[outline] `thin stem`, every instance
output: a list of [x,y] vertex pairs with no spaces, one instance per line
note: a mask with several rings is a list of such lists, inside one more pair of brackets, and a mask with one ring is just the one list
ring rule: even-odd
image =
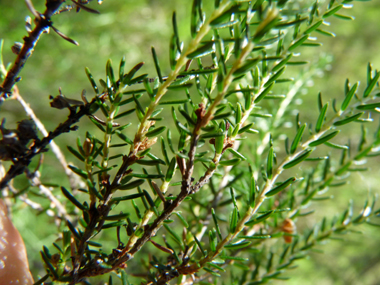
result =
[[223,82],[223,86],[221,90],[217,95],[210,107],[209,107],[207,112],[203,121],[202,127],[206,126],[213,117],[216,108],[223,99],[228,89],[231,84],[234,77],[233,74],[249,55],[254,47],[254,43],[253,42],[249,42],[242,50],[240,54],[239,58],[237,58],[226,77]]
[[133,145],[132,145],[128,156],[128,160],[126,157],[111,185],[112,189],[117,187],[121,180],[124,174],[128,167],[127,162],[131,159],[135,159],[138,152],[142,150],[144,139],[145,141],[145,135],[148,131],[152,123],[149,120],[153,112],[158,105],[160,100],[166,93],[170,84],[174,82],[177,78],[181,70],[186,64],[188,59],[187,56],[198,48],[202,39],[208,34],[211,29],[210,23],[216,18],[226,11],[230,6],[231,2],[227,0],[223,0],[218,9],[215,10],[207,21],[203,25],[197,34],[197,36],[191,41],[187,50],[183,52],[177,62],[175,67],[173,71],[171,71],[164,83],[160,85],[157,91],[154,101],[152,101],[146,111],[145,115],[140,123],[140,126],[135,136]]
[[[343,112],[339,112],[331,118],[329,122],[325,123],[324,127],[317,133],[311,136],[308,140],[301,144],[298,151],[291,155],[286,156],[276,169],[274,169],[272,178],[267,180],[264,186],[255,200],[255,206],[249,208],[243,218],[239,222],[234,233],[229,233],[217,246],[216,251],[202,259],[196,264],[189,266],[180,266],[177,271],[181,274],[188,274],[197,272],[201,268],[208,262],[210,262],[220,254],[224,248],[224,246],[228,244],[246,227],[245,223],[250,220],[253,215],[256,214],[262,203],[265,201],[266,195],[272,188],[280,174],[283,172],[285,164],[294,159],[302,153],[308,148],[310,143],[318,139],[326,133],[333,125],[334,121],[350,110]],[[209,170],[206,173],[200,180],[197,184],[198,184],[197,189],[200,189],[205,183],[211,177],[215,170],[215,169]],[[371,98],[365,98],[369,100]],[[355,106],[351,107],[354,108]]]
[[35,11],[31,12],[35,15],[34,23],[36,24],[33,30],[28,33],[30,34],[22,39],[24,39],[24,43],[13,64],[11,68],[8,72],[0,88],[0,103],[6,99],[12,93],[12,89],[17,80],[18,76],[28,59],[33,53],[34,49],[42,34],[46,33],[48,29],[52,26],[51,17],[56,14],[59,13],[61,5],[66,1],[62,0],[46,0],[45,7],[46,5],[46,9],[43,14],[39,14],[34,8],[31,2],[31,0],[27,0],[27,5],[33,7],[29,7]]
[[158,106],[160,100],[166,93],[170,84],[174,82],[184,66],[185,66],[188,60],[187,56],[198,48],[202,39],[208,34],[211,29],[210,23],[229,8],[231,2],[227,0],[223,0],[218,9],[215,10],[207,21],[203,25],[197,34],[195,38],[191,41],[187,50],[181,54],[180,58],[179,58],[173,71],[171,71],[166,80],[158,89],[155,99],[151,103],[147,110],[145,115],[140,124],[140,126],[135,136],[134,145],[131,150],[135,150],[136,151],[144,138],[145,134],[149,129],[150,125],[148,121],[156,107]]
[[30,32],[28,36],[24,38],[24,43],[12,67],[8,72],[0,88],[0,99],[4,101],[4,97],[7,98],[11,91],[21,70],[25,64],[27,60],[32,54],[35,47],[42,34],[45,33],[46,29],[50,27],[50,19],[59,9],[63,1],[46,1],[46,9],[44,13],[39,18],[37,17],[33,20],[36,24],[35,28]]

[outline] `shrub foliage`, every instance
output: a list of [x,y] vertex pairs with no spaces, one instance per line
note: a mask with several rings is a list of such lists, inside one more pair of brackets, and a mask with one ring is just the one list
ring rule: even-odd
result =
[[[286,272],[318,245],[350,230],[353,226],[365,223],[376,225],[375,217],[380,213],[375,206],[375,197],[368,199],[359,215],[354,215],[353,203],[339,216],[324,218],[304,233],[297,231],[296,223],[314,213],[309,206],[332,197],[325,193],[331,187],[347,187],[350,172],[366,170],[364,163],[379,155],[380,129],[370,135],[366,127],[377,122],[380,109],[379,72],[368,65],[365,84],[344,82],[344,97],[334,98],[315,94],[315,105],[318,115],[305,121],[296,112],[295,101],[300,91],[326,62],[310,63],[300,53],[316,50],[321,45],[315,37],[334,37],[327,22],[331,16],[351,21],[345,10],[353,0],[308,1],[266,0],[245,1],[216,0],[211,11],[203,9],[202,0],[194,0],[191,5],[190,40],[183,42],[178,30],[176,12],[172,18],[173,31],[168,50],[171,71],[165,76],[155,49],[150,50],[157,75],[145,75],[143,62],[127,68],[124,57],[117,68],[109,59],[103,79],[95,80],[89,68],[84,69],[93,89],[88,95],[84,90],[79,98],[68,98],[61,94],[51,99],[51,107],[70,110],[67,119],[57,125],[56,129],[47,133],[31,110],[26,109],[33,120],[21,120],[16,130],[8,129],[4,120],[1,126],[0,157],[9,167],[1,181],[2,195],[30,201],[29,190],[18,190],[9,186],[16,176],[25,175],[55,205],[54,214],[60,227],[59,238],[50,246],[45,246],[40,253],[47,272],[36,284],[88,282],[88,278],[110,273],[109,284],[117,277],[126,285],[137,277],[144,284],[167,284],[173,280],[179,284],[263,284],[272,279],[287,279]],[[51,29],[70,42],[77,43],[53,26],[52,18],[65,11],[77,10],[99,13],[88,5],[90,1],[60,1],[46,0],[46,12],[36,12],[31,1],[26,0],[35,21],[27,20],[28,35],[23,42],[14,45],[13,50],[17,55],[15,62],[6,69],[1,61],[1,94],[3,109],[11,98],[22,99],[15,84],[20,80],[19,73],[45,30]],[[70,189],[60,186],[53,191],[39,179],[38,168],[30,171],[30,164],[50,148],[59,153],[52,140],[77,129],[76,123],[86,117],[97,127],[97,131],[83,129],[76,143],[67,148],[77,159],[76,165],[68,165],[67,173],[71,178]],[[360,123],[362,128],[359,145],[341,144],[338,137],[349,130],[346,126]],[[102,233],[106,231],[112,234],[115,245],[111,251],[103,251]]]

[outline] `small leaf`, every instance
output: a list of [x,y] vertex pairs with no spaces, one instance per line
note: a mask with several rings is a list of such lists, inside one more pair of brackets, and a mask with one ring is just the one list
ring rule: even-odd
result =
[[242,160],[247,160],[247,158],[245,156],[234,149],[232,148],[228,148],[228,151],[233,155],[238,158]]
[[175,213],[178,217],[181,222],[185,228],[188,228],[189,226],[188,222],[186,220],[180,213],[181,212],[175,212]]
[[194,51],[187,55],[187,58],[192,59],[194,59],[202,57],[207,55],[215,51],[215,47],[213,42],[208,42],[210,43],[207,43],[201,47],[200,47]]
[[114,74],[113,68],[112,66],[112,62],[110,58],[107,62],[106,66],[106,70],[107,76],[111,82],[114,89],[115,91],[117,87],[116,83],[116,80]]
[[136,188],[144,183],[146,181],[143,179],[138,179],[134,181],[120,186],[117,188],[120,190],[130,190]]
[[231,213],[230,220],[230,226],[229,230],[231,234],[235,233],[238,221],[238,210],[236,206],[235,205],[233,212]]
[[219,266],[214,263],[213,262],[215,262],[215,261],[211,262],[207,262],[208,265],[215,268],[216,269],[217,269],[222,272],[225,272],[226,270]]
[[206,253],[197,237],[193,234],[193,237],[195,241],[203,256],[206,256]]
[[68,227],[70,231],[77,240],[81,240],[81,238],[78,232],[71,222],[68,219],[66,222]]
[[245,241],[236,243],[233,244],[229,244],[224,247],[224,248],[228,249],[233,250],[244,248],[250,245],[252,243],[249,241]]
[[96,94],[99,94],[99,90],[91,73],[89,69],[89,68],[86,67],[85,70],[87,76]]
[[380,108],[380,102],[377,103],[365,104],[357,106],[356,109],[361,110],[372,110],[376,108]]
[[174,174],[176,166],[177,165],[175,157],[173,157],[171,161],[167,170],[166,176],[165,179],[166,182],[170,182]]
[[333,33],[325,30],[320,29],[316,29],[316,33],[317,32],[323,35],[331,37],[335,37],[337,36]]
[[340,14],[335,13],[333,16],[340,19],[345,20],[351,21],[355,19],[353,16],[348,16]]
[[318,139],[314,141],[309,144],[309,147],[314,147],[324,143],[330,140],[336,136],[340,131],[341,130],[336,130],[338,131],[335,131]]
[[247,73],[249,71],[254,67],[255,67],[260,60],[260,57],[258,57],[254,59],[248,59],[243,65],[238,68],[233,72],[233,76],[237,77]]
[[365,112],[361,112],[359,113],[358,113],[352,116],[339,121],[334,122],[333,125],[335,126],[339,126],[344,125],[356,120],[361,117],[364,113]]
[[166,224],[164,224],[165,229],[168,231],[168,232],[174,239],[178,244],[182,245],[182,241],[178,234],[175,232],[174,231],[171,227]]
[[248,236],[239,236],[239,238],[246,239],[267,239],[271,238],[271,235],[264,235],[256,234],[258,235]]
[[87,209],[87,207],[85,206],[76,199],[65,187],[61,187],[61,190],[65,197],[72,203],[81,210],[84,211],[88,210]]
[[68,150],[75,156],[80,160],[83,161],[85,160],[81,153],[80,153],[72,147],[71,146],[67,146]]
[[180,53],[181,51],[181,47],[179,38],[178,27],[176,17],[176,13],[175,11],[173,12],[172,21],[174,33],[176,39],[177,49]]
[[309,35],[305,35],[299,39],[289,46],[288,51],[291,51],[295,49],[301,45],[307,40],[308,36]]
[[155,208],[155,204],[148,192],[144,189],[143,192],[145,197],[149,204],[151,208]]
[[286,65],[289,60],[290,60],[293,55],[294,54],[289,54],[287,57],[282,60],[272,68],[272,72],[275,72],[279,70]]
[[121,113],[118,115],[114,117],[114,119],[118,119],[122,117],[126,116],[134,112],[135,112],[136,108],[133,108],[131,109]]
[[269,179],[271,179],[273,175],[273,168],[274,156],[274,152],[273,147],[271,147],[268,154],[267,161],[267,175]]
[[256,182],[252,174],[251,179],[249,195],[249,203],[251,208],[254,208],[255,204],[256,190]]
[[85,179],[87,179],[87,174],[88,176],[87,172],[84,171],[74,166],[70,165],[67,166],[75,173]]
[[241,134],[245,132],[252,133],[258,133],[259,131],[252,129],[251,128],[254,124],[255,123],[251,123],[243,127],[238,130],[238,134]]
[[89,192],[96,196],[99,200],[103,200],[103,199],[102,195],[101,195],[93,184],[88,178],[87,181],[86,180],[88,186]]
[[203,267],[203,271],[204,270],[212,275],[216,277],[221,277],[221,275],[206,267]]
[[226,135],[222,132],[209,132],[211,133],[202,134],[200,138],[203,139],[214,138],[220,136],[224,136]]
[[122,226],[127,225],[127,222],[125,221],[118,221],[109,223],[103,225],[101,229],[103,229],[101,230],[111,228],[115,227],[119,227]]
[[[185,88],[187,89],[192,87],[193,85],[193,83],[189,82],[191,83],[186,83],[180,84],[176,82],[174,84],[173,82],[170,86],[166,87],[170,90],[184,89]],[[189,100],[190,99],[187,99],[187,103]],[[174,101],[175,103],[175,100]]]
[[218,223],[214,208],[211,209],[213,219],[218,235],[220,240],[222,240],[222,237],[220,229]]
[[[138,83],[144,83],[142,82],[146,79],[144,78],[147,78],[148,74],[143,74],[141,75],[136,77],[132,79],[131,80],[129,83],[129,85],[132,85]],[[130,92],[132,91],[128,91],[126,93]],[[125,94],[124,92],[123,94]]]
[[180,104],[184,104],[189,102],[189,99],[183,99],[181,100],[173,100],[160,102],[159,105],[169,105]]
[[58,274],[56,270],[51,262],[43,251],[40,251],[42,258],[50,272],[53,276],[55,280],[58,279]]
[[163,83],[163,80],[161,70],[159,64],[158,58],[155,50],[153,46],[151,49],[153,58],[154,60],[155,67],[158,75],[159,81],[161,83]]
[[302,138],[303,133],[306,127],[306,123],[299,128],[295,137],[291,145],[290,152],[292,154],[294,154]]
[[255,105],[256,104],[262,100],[271,90],[274,85],[274,82],[273,82],[263,90],[260,94],[261,95],[258,95],[254,101]]
[[268,191],[265,195],[268,197],[272,196],[278,193],[287,187],[295,181],[296,179],[295,177],[291,177],[284,182]]
[[143,119],[142,118],[145,114],[144,110],[140,103],[138,99],[135,95],[134,93],[132,96],[132,97],[136,104],[137,109],[136,110],[137,114],[139,117],[139,119]]
[[166,126],[163,126],[159,127],[147,132],[145,136],[148,137],[154,137],[158,136],[158,135],[166,130]]
[[241,122],[242,116],[242,107],[240,103],[237,103],[235,117],[235,123],[238,124]]
[[354,160],[359,160],[363,158],[369,154],[367,153],[370,153],[372,151],[373,147],[373,145],[371,145],[366,148],[360,151],[360,153],[359,153],[355,156]]
[[[251,226],[259,223],[267,219],[273,214],[274,210],[272,210],[268,212],[253,219],[245,223],[246,226]],[[266,196],[268,196],[267,194]]]
[[358,88],[358,84],[357,81],[348,92],[346,96],[343,101],[342,106],[339,108],[343,111],[345,111],[350,103],[352,98],[353,97],[355,93],[357,88]]
[[334,14],[342,8],[344,6],[341,4],[328,10],[322,15],[322,18],[326,18]]
[[312,149],[308,149],[291,161],[287,163],[282,167],[285,169],[287,169],[293,167],[298,164],[305,160],[311,153],[313,151]]
[[[219,136],[215,138],[215,153],[220,154],[222,153],[224,147],[224,143],[225,137],[223,136]],[[222,131],[221,129],[220,131]]]
[[160,174],[142,174],[132,173],[131,176],[136,178],[149,179],[159,179],[164,177],[164,175]]
[[190,25],[191,30],[191,34],[192,38],[195,38],[197,34],[197,25],[198,21],[197,17],[197,13],[199,2],[199,0],[193,0],[193,2],[191,14],[191,27]]
[[144,197],[144,193],[136,193],[138,194],[126,195],[128,196],[115,197],[110,200],[112,201],[116,201],[114,202],[121,201],[130,200],[142,197],[143,195]]
[[152,240],[149,240],[155,247],[164,252],[170,254],[174,254],[174,251],[171,249],[163,246],[157,243]]
[[285,71],[286,67],[285,65],[284,67],[283,67],[277,72],[269,78],[267,82],[264,84],[264,88],[268,87],[269,86],[277,80],[282,74]]
[[161,147],[162,153],[164,157],[166,164],[169,164],[169,160],[167,151],[165,142],[163,137],[161,137]]
[[348,150],[349,148],[348,146],[344,145],[335,144],[330,142],[325,142],[324,144],[327,146],[337,149],[339,149]]
[[124,75],[124,69],[126,61],[126,59],[124,55],[120,62],[119,69],[119,82],[122,82]]
[[175,153],[174,149],[172,144],[171,133],[170,129],[168,129],[167,134],[167,138],[169,147],[173,154],[174,153]]
[[75,45],[79,46],[79,43],[72,39],[67,36],[61,32],[56,28],[52,25],[49,26],[55,31],[53,32],[55,32],[61,37],[71,43]]
[[321,129],[325,120],[326,114],[328,107],[329,103],[326,103],[322,108],[321,110],[316,124],[315,131],[318,133]]
[[323,20],[320,20],[311,26],[306,30],[305,30],[304,34],[307,35],[305,34],[309,34],[318,28],[323,22]]
[[336,171],[336,175],[341,175],[348,170],[349,166],[350,167],[352,163],[352,161],[350,161],[348,162]]
[[181,114],[186,120],[189,124],[191,126],[195,126],[196,124],[196,122],[192,119],[194,118],[191,118],[190,114],[189,114],[181,107],[179,107],[179,110]]
[[89,116],[88,118],[92,121],[91,122],[103,132],[106,132],[105,128],[98,122],[93,117]]
[[222,161],[219,162],[219,165],[224,166],[229,166],[236,165],[241,162],[241,160],[237,158],[236,158],[234,159],[233,159]]
[[126,219],[130,214],[128,213],[123,213],[121,214],[113,215],[109,215],[109,216],[102,218],[105,220],[115,220],[117,221]]

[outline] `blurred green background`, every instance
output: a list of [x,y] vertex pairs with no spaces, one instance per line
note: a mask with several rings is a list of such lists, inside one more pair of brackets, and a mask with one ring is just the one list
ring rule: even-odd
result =
[[[84,67],[89,67],[96,79],[104,77],[106,60],[111,57],[116,68],[122,56],[126,55],[126,69],[142,61],[146,63],[143,72],[155,75],[150,49],[154,45],[158,54],[163,72],[168,74],[168,43],[172,33],[171,14],[176,9],[179,26],[179,32],[185,42],[189,40],[189,14],[191,7],[190,1],[180,0],[155,1],[151,0],[127,0],[121,1],[105,0],[101,7],[92,2],[91,6],[101,11],[101,16],[84,12],[76,13],[64,13],[53,18],[54,26],[67,35],[80,43],[79,47],[66,42],[53,32],[43,36],[21,74],[24,79],[18,85],[21,94],[49,130],[54,129],[57,123],[65,119],[68,112],[50,108],[48,95],[57,95],[59,86],[67,97],[79,99],[82,89],[86,89],[91,99],[91,87],[84,72]],[[356,21],[345,21],[335,18],[331,19],[331,26],[327,29],[337,34],[336,38],[328,38],[318,35],[318,39],[324,43],[323,47],[306,53],[312,59],[324,54],[331,55],[332,61],[329,69],[325,71],[323,76],[314,79],[304,93],[302,106],[308,106],[303,112],[307,113],[309,106],[316,115],[316,94],[321,91],[326,101],[333,97],[342,98],[345,79],[349,77],[351,82],[365,81],[367,63],[372,62],[375,69],[380,69],[380,1],[354,2],[354,7],[343,14],[355,16]],[[298,262],[299,268],[285,274],[292,277],[287,284],[379,284],[380,261],[379,230],[368,226],[360,226],[362,233],[344,236],[345,242],[334,241],[318,248],[324,250],[324,254],[312,253],[310,259]],[[56,238],[56,228],[51,225],[51,219],[45,215],[35,216],[33,211],[21,203],[16,203],[14,214],[14,221],[25,240],[34,277],[38,273],[43,274],[39,253],[44,244],[50,245]],[[335,188],[329,192],[335,199],[318,204],[319,212],[313,215],[309,221],[311,225],[324,215],[329,216],[342,212],[348,204],[349,199],[354,198],[357,212],[368,196],[369,191],[379,193],[378,182],[380,173],[379,168],[379,161],[373,161],[371,174],[352,174],[353,180],[349,187]],[[5,62],[13,62],[15,55],[9,51],[14,42],[21,41],[26,34],[24,27],[24,18],[30,14],[22,0],[0,0],[0,38],[5,40],[3,56]],[[59,179],[63,185],[68,185],[55,158],[47,154],[41,179],[45,182],[55,182]],[[1,108],[1,117],[7,118],[7,127],[15,127],[15,122],[25,117],[24,111],[16,101],[7,101]],[[80,127],[89,124],[86,118],[79,123],[79,132],[62,135],[56,142],[64,150],[77,136],[84,137]],[[44,11],[44,0],[33,0],[37,11]],[[72,155],[68,154],[67,161],[76,161]],[[213,1],[205,0],[205,6],[213,5]],[[355,133],[359,133],[360,126],[356,125]],[[17,183],[21,185],[27,182],[21,180]]]

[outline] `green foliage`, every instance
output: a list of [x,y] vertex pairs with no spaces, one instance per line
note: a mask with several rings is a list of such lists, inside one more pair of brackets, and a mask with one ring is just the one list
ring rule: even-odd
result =
[[[190,40],[182,42],[177,13],[173,13],[168,65],[152,46],[152,63],[158,76],[142,73],[145,67],[143,61],[128,70],[125,56],[121,59],[118,72],[114,70],[112,60],[107,60],[104,77],[98,82],[87,67],[85,71],[94,92],[90,101],[82,91],[81,101],[57,95],[51,103],[53,108],[70,110],[69,117],[42,141],[34,135],[24,137],[31,128],[12,130],[2,124],[1,159],[13,162],[1,184],[4,190],[14,178],[24,172],[35,187],[44,183],[34,181],[29,169],[32,158],[46,150],[46,145],[64,133],[77,130],[73,125],[87,115],[94,127],[83,126],[77,142],[66,147],[78,161],[68,167],[76,176],[70,190],[59,184],[63,197],[49,199],[64,210],[57,212],[60,239],[54,242],[53,254],[46,246],[40,251],[47,274],[36,282],[63,282],[75,284],[92,277],[114,272],[123,284],[130,284],[129,279],[146,284],[165,284],[175,279],[178,284],[200,283],[215,279],[215,284],[263,284],[271,280],[288,278],[282,275],[294,267],[294,263],[309,256],[316,247],[363,224],[378,226],[376,196],[366,201],[359,215],[354,216],[353,203],[338,217],[325,217],[303,232],[295,227],[318,210],[318,203],[333,198],[324,194],[332,187],[347,186],[350,173],[368,171],[363,165],[379,156],[380,132],[376,124],[379,119],[379,72],[368,65],[365,85],[345,83],[344,98],[331,98],[324,105],[322,93],[315,97],[315,106],[301,106],[299,111],[294,103],[299,92],[326,62],[311,63],[295,58],[309,49],[316,50],[321,44],[312,40],[315,34],[335,36],[323,28],[330,17],[349,19],[341,11],[349,1],[319,1],[302,3],[304,7],[294,6],[291,1],[216,1],[212,7],[200,0],[194,0],[191,7],[190,24]],[[4,68],[3,59],[0,63],[4,106],[10,91],[11,69]],[[361,124],[359,147],[349,141],[342,146],[341,135]],[[13,197],[34,195],[28,188],[4,196]],[[73,2],[72,8],[95,12],[84,4]],[[113,241],[112,249],[103,240],[107,232]],[[136,273],[134,263],[139,257],[144,261]],[[314,116],[310,114],[312,107],[318,113]],[[294,130],[285,129],[287,125],[295,126]],[[170,72],[165,76],[166,66],[170,67]],[[340,159],[336,159],[336,152],[342,153]],[[114,282],[110,274],[109,285]]]

